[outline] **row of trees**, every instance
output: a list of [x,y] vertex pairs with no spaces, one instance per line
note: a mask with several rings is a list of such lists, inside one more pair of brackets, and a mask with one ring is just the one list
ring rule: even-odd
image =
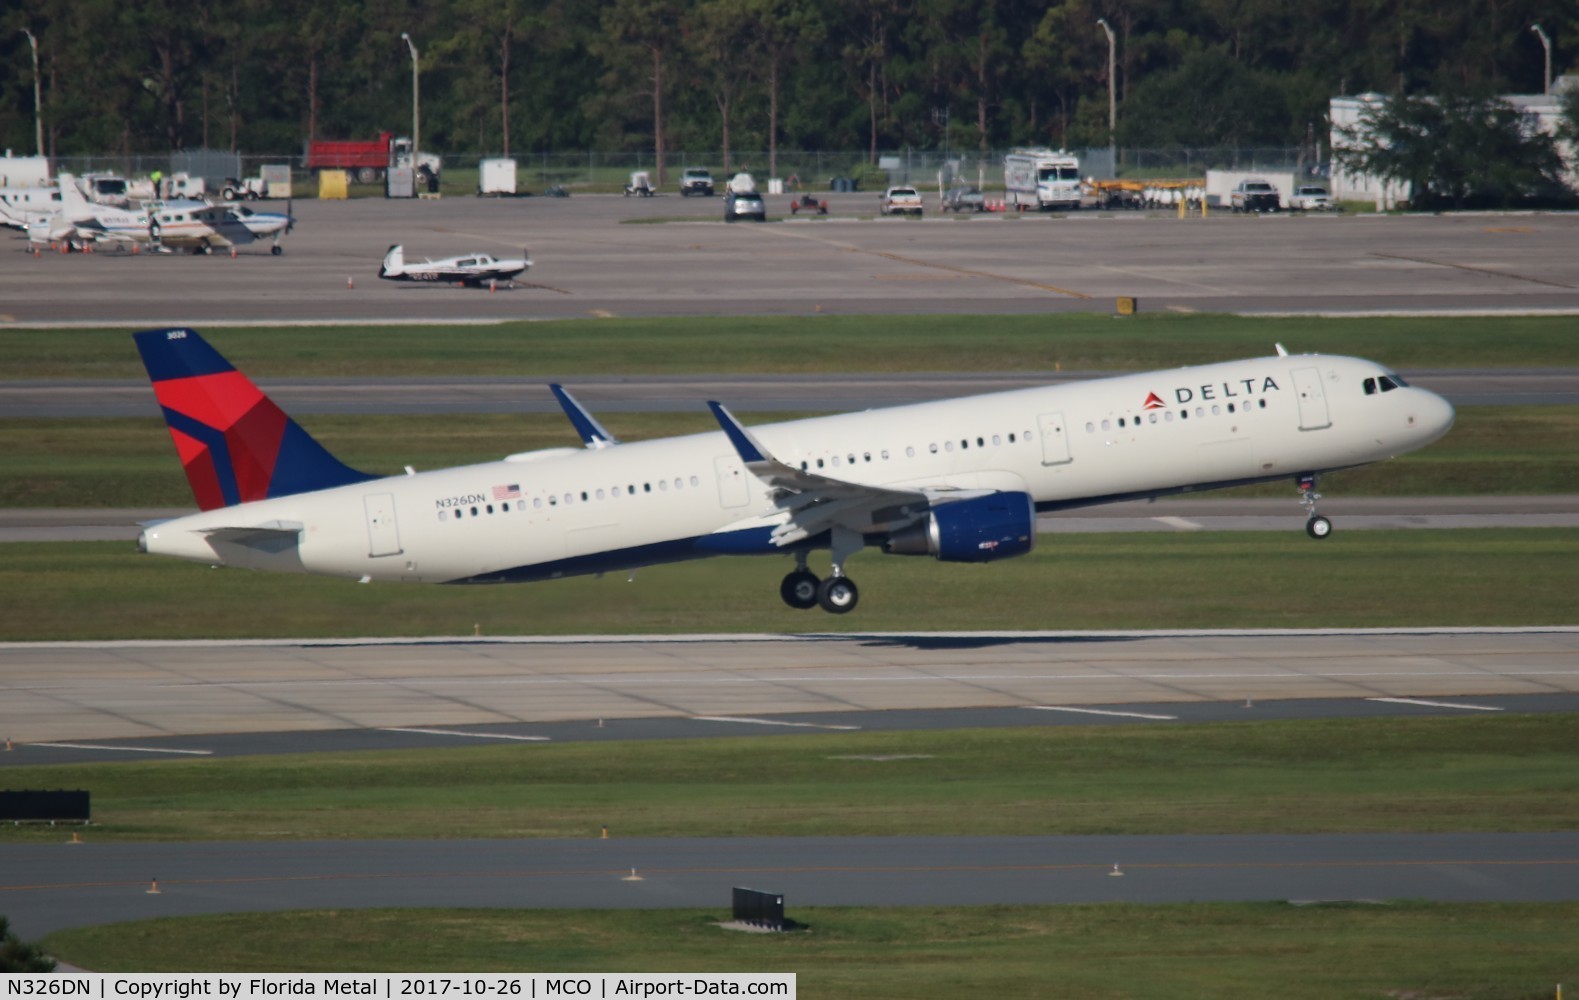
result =
[[[1544,51],[1529,25],[1542,22],[1560,70],[1579,48],[1579,6],[1568,0],[1307,0],[821,0],[331,0],[11,0],[0,18],[0,144],[23,152],[33,149],[33,73],[26,28],[38,41],[47,152],[57,156],[207,146],[273,154],[299,150],[308,137],[367,137],[383,129],[404,131],[410,116],[410,54],[400,35],[408,32],[421,51],[423,145],[444,152],[711,148],[799,149],[990,148],[1032,142],[1074,147],[1107,145],[1109,85],[1118,96],[1118,144],[1137,147],[1295,145],[1321,138],[1330,96],[1372,90],[1394,94],[1540,92]],[[1108,79],[1108,43],[1098,18],[1116,34],[1116,73]]]

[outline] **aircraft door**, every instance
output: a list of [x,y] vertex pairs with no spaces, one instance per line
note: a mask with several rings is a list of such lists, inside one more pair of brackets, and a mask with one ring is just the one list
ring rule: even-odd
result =
[[1315,368],[1304,368],[1291,371],[1297,395],[1301,430],[1321,429],[1332,426],[1319,370]]
[[400,542],[393,495],[388,493],[365,495],[364,502],[369,538],[369,557],[396,555],[402,552]]
[[1059,413],[1041,414],[1038,418],[1039,431],[1042,439],[1042,465],[1055,465],[1068,463],[1072,460],[1069,448],[1067,429],[1063,414]]
[[747,481],[748,474],[737,456],[717,456],[714,461],[720,501],[721,506],[727,509],[745,506],[749,501],[749,485]]

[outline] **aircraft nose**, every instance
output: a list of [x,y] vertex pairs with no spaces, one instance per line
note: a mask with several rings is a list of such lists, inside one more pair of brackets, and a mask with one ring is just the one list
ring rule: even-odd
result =
[[1448,432],[1455,420],[1456,412],[1451,403],[1444,398],[1428,390],[1416,389],[1418,397],[1411,409],[1409,420],[1413,429],[1419,434],[1422,444],[1437,440]]

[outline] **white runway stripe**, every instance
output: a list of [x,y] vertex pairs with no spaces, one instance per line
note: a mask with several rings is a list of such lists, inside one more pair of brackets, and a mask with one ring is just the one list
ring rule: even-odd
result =
[[835,725],[740,717],[708,716],[692,716],[693,720],[701,721],[752,724],[758,725],[821,729],[832,730],[857,730],[862,727],[851,725]]
[[1464,704],[1459,704],[1417,699],[1393,697],[1372,697],[1365,700],[1376,702],[1456,709],[1472,711],[1497,712],[1505,710],[1499,707]]
[[160,753],[190,755],[212,755],[213,751],[203,750],[176,749],[130,746],[122,746],[53,742],[38,742],[26,744],[30,746],[73,749],[151,753]]
[[1076,713],[1082,714],[1131,718],[1162,721],[1174,721],[1178,717],[1171,715],[1153,714],[1061,706],[1037,706],[1023,706],[1032,710]]
[[493,739],[523,741],[550,741],[551,737],[478,732],[425,728],[381,727],[381,731],[446,736],[453,736],[484,739]]

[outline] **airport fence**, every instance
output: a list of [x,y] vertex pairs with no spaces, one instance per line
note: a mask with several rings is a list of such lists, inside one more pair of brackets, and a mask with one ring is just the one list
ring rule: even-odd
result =
[[[770,172],[767,150],[732,150],[726,162],[722,149],[680,149],[667,152],[665,163],[668,185],[675,186],[685,167],[706,167],[720,182],[739,170],[753,174],[760,183],[776,176],[790,189],[828,191],[838,179],[849,181],[854,190],[877,191],[890,184],[935,185],[952,179],[989,186],[1002,185],[1002,160],[1008,149],[977,151],[901,149],[880,152],[874,163],[867,151],[810,151],[779,149],[775,171]],[[1326,166],[1311,147],[1153,148],[1104,147],[1071,151],[1081,158],[1083,175],[1099,179],[1201,178],[1210,169],[1259,170],[1322,176]],[[474,176],[482,159],[509,158],[516,160],[518,185],[525,191],[539,191],[557,185],[573,191],[620,191],[633,172],[648,171],[658,183],[657,166],[653,151],[527,152],[443,154],[448,186]],[[57,157],[54,169],[80,175],[104,171],[131,178],[148,176],[156,170],[170,176],[197,161],[211,165],[228,159],[237,166],[239,177],[256,176],[263,165],[290,165],[297,180],[307,181],[303,153],[239,154],[187,150],[181,153]]]

